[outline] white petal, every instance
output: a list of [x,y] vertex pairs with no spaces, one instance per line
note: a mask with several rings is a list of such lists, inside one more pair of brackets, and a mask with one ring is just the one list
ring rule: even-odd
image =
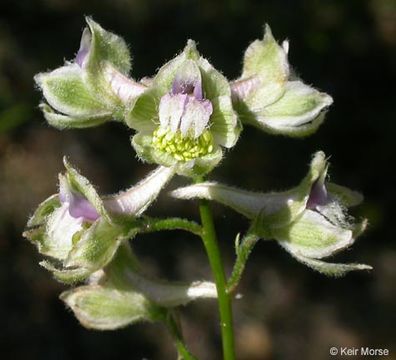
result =
[[69,213],[69,205],[66,201],[62,206],[55,210],[51,216],[48,219],[46,230],[46,235],[43,252],[47,255],[63,260],[67,257],[72,247],[72,237],[84,227],[82,227],[83,219],[81,218],[74,218]]
[[208,123],[213,110],[212,105],[209,100],[200,101],[195,99],[194,97],[189,97],[185,107],[185,110],[182,117],[180,127],[183,136],[187,135],[190,129],[191,129],[195,138],[199,137],[202,133],[206,127]]

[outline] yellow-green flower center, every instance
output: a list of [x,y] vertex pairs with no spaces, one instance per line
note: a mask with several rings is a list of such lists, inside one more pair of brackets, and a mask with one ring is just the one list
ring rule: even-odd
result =
[[159,126],[153,133],[152,143],[156,148],[173,156],[177,161],[188,161],[212,153],[213,149],[213,138],[210,132],[206,130],[197,138],[189,136],[183,136],[180,130],[173,132],[169,129],[165,129]]

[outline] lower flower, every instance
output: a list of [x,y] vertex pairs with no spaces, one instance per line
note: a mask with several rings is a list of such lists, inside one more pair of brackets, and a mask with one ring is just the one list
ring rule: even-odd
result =
[[317,152],[312,160],[310,170],[299,186],[288,191],[277,193],[256,193],[242,190],[216,183],[202,183],[178,189],[172,192],[172,196],[182,199],[202,198],[217,201],[232,208],[252,220],[252,231],[260,237],[267,239],[274,239],[298,260],[314,269],[326,274],[336,276],[341,275],[348,271],[355,270],[371,269],[370,266],[358,264],[334,264],[320,260],[352,245],[358,235],[363,232],[367,223],[366,219],[359,223],[353,223],[353,218],[346,213],[347,207],[357,205],[362,199],[361,195],[344,187],[327,182],[326,178],[328,165],[323,152]]
[[66,173],[59,176],[60,182],[60,191],[43,202],[38,208],[28,223],[28,230],[23,234],[36,245],[40,253],[49,257],[51,261],[42,261],[42,265],[54,273],[55,277],[64,282],[73,282],[81,280],[108,264],[112,259],[120,244],[135,236],[139,230],[138,218],[156,198],[163,187],[174,174],[174,170],[170,168],[159,168],[139,183],[128,190],[115,195],[100,197],[88,180],[81,175],[65,161]]

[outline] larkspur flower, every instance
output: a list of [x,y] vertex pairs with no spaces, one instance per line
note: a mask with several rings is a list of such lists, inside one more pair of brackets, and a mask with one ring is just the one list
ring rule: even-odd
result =
[[324,119],[325,109],[332,104],[333,100],[329,95],[318,91],[302,82],[291,70],[287,58],[289,43],[285,40],[280,47],[273,37],[269,26],[267,24],[263,40],[255,40],[247,49],[244,56],[243,70],[241,77],[231,83],[234,105],[243,123],[252,125],[270,133],[297,137],[309,135],[316,131]]
[[208,172],[219,163],[223,155],[222,147],[229,148],[235,145],[241,130],[231,102],[231,90],[226,78],[211,66],[208,61],[200,56],[193,41],[189,40],[183,52],[161,68],[156,76],[148,82],[147,90],[137,98],[126,120],[127,124],[139,132],[132,139],[132,143],[139,157],[145,161],[166,166],[176,166],[177,173],[188,176],[195,176],[204,174]]
[[339,251],[352,245],[357,237],[366,227],[366,220],[355,224],[351,216],[346,215],[346,208],[358,204],[362,199],[361,195],[344,187],[326,181],[328,165],[323,152],[318,152],[314,156],[308,173],[299,186],[285,192],[273,193],[259,193],[241,190],[236,188],[212,182],[197,184],[178,189],[172,192],[172,196],[181,199],[203,198],[216,201],[232,208],[252,220],[254,232],[260,237],[267,239],[275,239],[284,248],[299,261],[323,273],[336,276],[352,270],[371,269],[368,265],[354,264],[336,264],[324,262],[321,259],[332,255]]
[[104,29],[90,18],[86,18],[88,26],[84,29],[81,40],[80,48],[74,60],[66,62],[64,66],[50,72],[40,73],[35,76],[35,80],[46,101],[40,105],[45,117],[49,124],[60,129],[69,128],[83,128],[95,126],[111,120],[123,121],[125,110],[133,99],[146,88],[128,77],[131,67],[131,59],[127,45],[122,38]]
[[[111,261],[117,249],[121,243],[133,237],[138,232],[139,228],[135,219],[140,216],[155,199],[174,173],[172,168],[159,167],[139,183],[128,190],[114,195],[100,197],[88,180],[80,174],[65,160],[66,173],[59,176],[59,193],[51,196],[40,205],[29,221],[25,236],[37,246],[40,253],[49,257],[53,261],[43,261],[42,265],[53,272],[58,279],[65,282],[72,282],[85,278]],[[55,266],[54,262],[59,263],[61,268]]]
[[158,320],[161,310],[186,304],[197,299],[210,299],[218,297],[215,284],[207,281],[195,281],[191,283],[171,282],[149,278],[141,273],[135,257],[129,245],[125,243],[118,250],[111,263],[91,276],[87,285],[80,286],[63,292],[60,297],[73,311],[83,326],[93,329],[105,330],[121,328],[139,321],[153,321]]

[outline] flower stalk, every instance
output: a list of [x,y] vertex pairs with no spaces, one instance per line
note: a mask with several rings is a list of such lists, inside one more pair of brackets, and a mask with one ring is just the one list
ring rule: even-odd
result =
[[227,284],[222,259],[218,243],[211,210],[207,201],[205,200],[200,200],[199,204],[199,208],[203,230],[202,238],[207,254],[214,278],[217,290],[221,332],[222,338],[222,343],[224,360],[235,360],[235,351],[233,325],[233,320],[231,299],[230,295],[227,291]]

